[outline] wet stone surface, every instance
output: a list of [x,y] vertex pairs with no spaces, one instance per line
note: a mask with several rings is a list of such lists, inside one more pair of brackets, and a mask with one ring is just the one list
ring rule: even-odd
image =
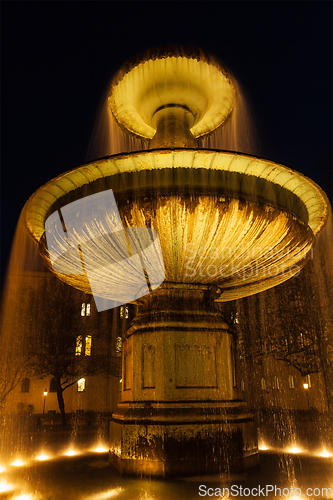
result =
[[[245,473],[229,475],[182,478],[175,480],[160,480],[119,476],[108,462],[107,453],[90,453],[73,457],[63,457],[43,462],[31,461],[29,466],[9,467],[0,476],[0,482],[5,481],[13,487],[11,491],[0,493],[0,498],[8,500],[101,500],[114,498],[118,500],[193,500],[203,498],[229,498],[245,496],[249,498],[257,498],[258,487],[264,488],[265,498],[294,498],[287,494],[287,489],[300,488],[303,498],[333,498],[333,493],[329,495],[317,495],[306,496],[306,490],[333,486],[332,476],[333,466],[332,460],[307,456],[278,454],[265,452],[260,454],[261,462],[260,467]],[[266,490],[266,486],[281,488],[282,496]],[[222,496],[216,494],[221,490]],[[229,488],[229,497],[226,493]]]

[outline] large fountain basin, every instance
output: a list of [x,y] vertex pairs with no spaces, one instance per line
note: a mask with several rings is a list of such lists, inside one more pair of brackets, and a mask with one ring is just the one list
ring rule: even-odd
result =
[[[45,220],[55,211],[76,200],[112,188],[125,228],[148,227],[156,231],[162,251],[163,263],[158,252],[150,260],[147,271],[151,281],[158,280],[164,263],[166,282],[217,284],[221,290],[221,300],[231,300],[253,294],[282,283],[298,272],[303,265],[312,245],[314,237],[326,223],[328,201],[321,189],[304,176],[278,164],[254,157],[228,152],[184,149],[178,150],[159,150],[113,156],[95,161],[59,176],[41,187],[26,204],[26,226],[40,246],[42,257],[49,268],[54,271],[49,258],[45,237]],[[119,260],[120,247],[115,249],[113,228],[107,215],[100,223],[103,230],[99,239],[85,248],[84,256],[96,270],[96,283],[100,283],[99,296],[114,300],[121,295],[122,280],[120,276],[116,286],[113,278],[107,279],[102,271],[107,259]],[[87,292],[92,291],[82,265],[80,255],[76,252],[79,257],[69,253],[64,258],[63,272],[56,273],[60,279]],[[125,278],[125,283],[139,282],[142,271],[132,268]],[[150,242],[145,236],[134,251],[146,248]],[[78,229],[75,245],[82,243],[82,235]],[[60,245],[64,234],[60,230],[58,236]],[[71,269],[66,273],[66,260]]]

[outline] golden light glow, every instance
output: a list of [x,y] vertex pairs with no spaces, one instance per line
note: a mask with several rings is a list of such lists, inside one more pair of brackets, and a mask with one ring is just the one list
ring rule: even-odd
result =
[[17,458],[19,459],[17,459],[11,463],[11,465],[17,467],[23,466],[27,463],[21,459]]
[[72,448],[68,449],[64,454],[66,456],[74,456],[78,455],[78,452],[76,451]]
[[6,481],[5,480],[1,480],[0,483],[0,493],[8,492],[14,489],[14,486]]
[[107,447],[102,445],[99,445],[93,449],[94,452],[99,453],[103,453],[108,452],[108,448]]
[[303,452],[303,450],[295,446],[291,446],[293,447],[288,448],[285,450],[287,453],[298,454]]
[[310,386],[306,383],[304,383],[303,386],[304,389],[308,389],[309,387]]
[[43,452],[35,458],[38,460],[41,461],[49,460],[50,458],[50,456]]
[[222,124],[233,109],[235,101],[235,91],[230,79],[226,72],[217,61],[203,52],[194,50],[193,52],[174,54],[160,53],[154,54],[152,58],[150,52],[145,59],[141,56],[124,66],[115,77],[110,90],[109,103],[112,111],[117,121],[130,132],[140,137],[151,139],[156,131],[153,121],[156,111],[165,107],[178,105],[190,111],[195,119],[194,124],[191,130],[195,138],[204,135],[214,130]]
[[124,491],[124,489],[120,487],[115,488],[111,489],[105,491],[99,492],[95,494],[87,496],[84,497],[83,500],[107,500],[113,498],[114,498]]
[[24,493],[22,493],[18,495],[13,497],[12,500],[34,500],[34,496],[30,494]]
[[6,470],[6,467],[0,464],[0,473],[2,473],[6,472],[7,468]]
[[266,443],[261,443],[258,447],[259,450],[263,451],[271,449],[269,447],[264,444]]
[[325,449],[323,449],[319,454],[318,452],[318,456],[322,457],[327,458],[333,457],[333,454],[328,451]]

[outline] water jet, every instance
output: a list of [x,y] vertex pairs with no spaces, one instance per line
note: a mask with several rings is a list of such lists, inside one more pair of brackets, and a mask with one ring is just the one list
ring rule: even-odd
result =
[[[63,281],[109,303],[125,303],[128,291],[134,282],[137,290],[132,298],[140,305],[139,313],[130,325],[123,347],[123,377],[122,399],[110,425],[110,461],[123,473],[154,476],[209,474],[232,469],[242,469],[258,464],[258,450],[255,421],[243,401],[236,374],[233,336],[215,304],[249,296],[276,286],[296,275],[306,262],[315,239],[325,225],[328,214],[328,202],[322,190],[306,177],[288,168],[270,161],[240,153],[198,148],[198,140],[222,126],[229,118],[237,102],[236,88],[229,74],[215,58],[198,49],[179,47],[164,47],[140,55],[126,63],[116,75],[110,88],[108,105],[121,129],[150,143],[146,150],[101,158],[59,176],[41,187],[24,206],[27,229],[39,246],[40,253],[47,267]],[[115,224],[102,195],[88,218],[81,202],[111,190],[115,198],[121,224]],[[144,254],[148,247],[152,250],[148,258],[139,259],[119,276],[109,264],[118,264],[120,260]],[[71,203],[75,208],[76,227],[67,228],[62,214]],[[48,232],[59,251],[58,260],[52,258]],[[47,225],[56,219],[59,224]]]

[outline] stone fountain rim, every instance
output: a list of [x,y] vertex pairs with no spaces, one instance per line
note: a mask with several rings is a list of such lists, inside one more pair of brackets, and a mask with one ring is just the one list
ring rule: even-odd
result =
[[[176,168],[198,169],[215,170],[231,172],[258,177],[289,191],[299,198],[306,207],[308,215],[307,223],[315,236],[323,229],[328,219],[329,201],[323,190],[313,181],[303,174],[275,162],[256,156],[236,152],[213,149],[197,149],[175,148],[171,149],[158,149],[146,151],[138,151],[122,153],[111,155],[89,162],[63,173],[52,179],[42,186],[29,198],[24,207],[26,228],[32,237],[38,243],[45,231],[45,221],[53,204],[63,196],[97,180],[125,173]],[[226,168],[219,168],[218,160],[229,159],[230,161]],[[191,164],[186,167],[180,160],[184,160],[184,154],[191,158]],[[242,170],[236,162],[248,160]],[[202,163],[204,159],[210,164],[206,166]],[[293,185],[293,189],[287,187],[287,183]],[[277,179],[278,176],[282,177],[278,183]],[[265,176],[259,175],[265,172]],[[200,165],[197,159],[201,160]]]

